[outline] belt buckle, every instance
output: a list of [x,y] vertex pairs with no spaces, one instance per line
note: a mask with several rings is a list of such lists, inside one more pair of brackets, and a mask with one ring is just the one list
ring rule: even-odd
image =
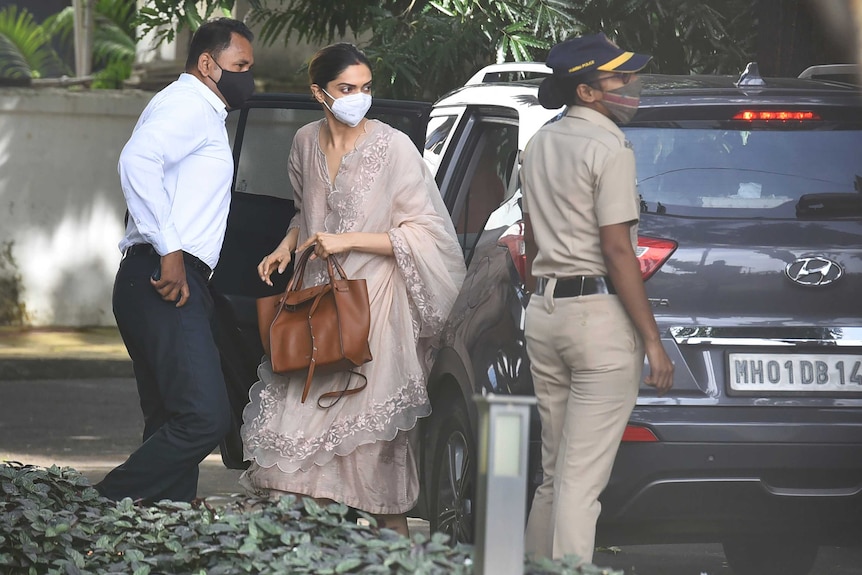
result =
[[584,295],[585,280],[585,276],[581,274],[580,279],[579,297]]

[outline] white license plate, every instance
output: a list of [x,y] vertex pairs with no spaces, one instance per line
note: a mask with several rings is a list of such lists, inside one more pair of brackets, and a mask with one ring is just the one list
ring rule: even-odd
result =
[[833,393],[862,393],[862,355],[838,354],[782,354],[728,353],[728,374],[730,389],[736,391],[768,392]]

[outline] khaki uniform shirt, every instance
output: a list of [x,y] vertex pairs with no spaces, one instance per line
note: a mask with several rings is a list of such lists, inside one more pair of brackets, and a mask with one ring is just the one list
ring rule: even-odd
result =
[[637,244],[637,222],[640,210],[636,187],[634,154],[623,133],[613,121],[598,112],[583,106],[570,106],[564,118],[541,128],[531,139],[525,149],[521,171],[523,211],[529,214],[538,251],[532,266],[532,276],[564,278],[578,275],[599,276],[608,275],[600,247],[599,227],[609,225],[630,222],[633,249]]

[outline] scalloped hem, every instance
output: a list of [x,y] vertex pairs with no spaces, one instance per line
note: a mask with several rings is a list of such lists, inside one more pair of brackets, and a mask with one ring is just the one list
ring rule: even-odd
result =
[[[412,421],[407,425],[402,427],[403,424],[395,424],[379,436],[369,436],[351,443],[343,450],[337,449],[330,451],[318,451],[314,455],[299,461],[290,460],[280,457],[274,461],[259,453],[245,451],[245,441],[243,441],[244,447],[244,460],[256,463],[259,467],[267,469],[277,466],[282,473],[308,472],[315,467],[322,467],[327,465],[336,457],[347,457],[361,447],[381,442],[392,442],[400,432],[410,432],[415,429],[419,419],[430,416],[431,412],[430,403],[423,407],[427,407],[427,413],[421,413],[411,417]],[[283,465],[287,460],[291,463]],[[271,451],[258,449],[257,451]]]
[[313,467],[307,471],[283,472],[276,464],[267,468],[255,463],[240,476],[239,484],[254,496],[275,497],[290,493],[322,499],[330,499],[370,513],[381,514],[400,514],[410,510],[418,499],[419,493],[418,470],[410,432],[401,432],[391,441],[362,446],[347,456],[333,457],[327,465]]

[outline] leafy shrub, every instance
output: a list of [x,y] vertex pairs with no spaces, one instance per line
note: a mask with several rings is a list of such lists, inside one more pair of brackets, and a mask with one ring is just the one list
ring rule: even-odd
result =
[[[164,501],[152,506],[135,505],[129,498],[117,503],[101,497],[84,476],[70,468],[42,468],[5,461],[0,468],[0,574],[26,574],[181,573],[215,575],[241,573],[338,574],[472,574],[472,547],[447,545],[447,536],[437,533],[429,539],[420,534],[408,539],[386,529],[378,529],[370,515],[366,526],[346,519],[347,507],[338,504],[322,507],[309,499],[298,502],[292,495],[275,502],[256,499],[238,499],[217,508],[202,500],[190,504]],[[593,566],[576,567],[575,561],[527,561],[524,572],[531,575],[580,574],[614,574]]]

